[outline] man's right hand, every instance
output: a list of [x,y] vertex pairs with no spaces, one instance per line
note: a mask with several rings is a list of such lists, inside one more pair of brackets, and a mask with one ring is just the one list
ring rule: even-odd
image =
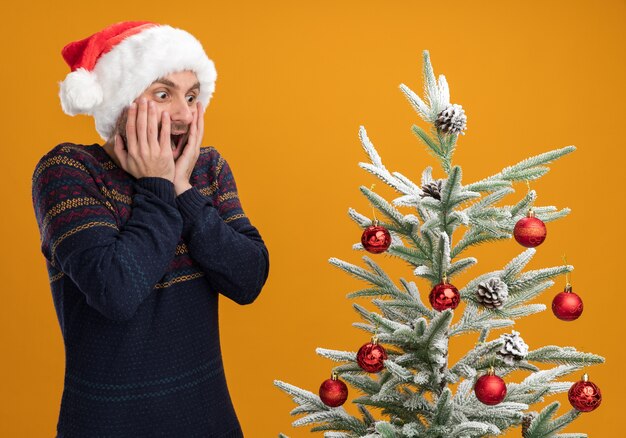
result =
[[154,101],[141,97],[132,103],[128,110],[126,129],[127,149],[124,148],[124,142],[119,133],[116,132],[115,137],[114,153],[118,158],[124,170],[138,179],[142,177],[160,177],[165,178],[173,182],[175,174],[175,164],[171,148],[170,127],[170,118],[167,112],[163,111],[161,115],[161,131],[159,136],[158,132],[157,111]]

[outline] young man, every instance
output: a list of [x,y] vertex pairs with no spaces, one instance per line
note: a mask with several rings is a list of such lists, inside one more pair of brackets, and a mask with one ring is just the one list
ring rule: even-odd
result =
[[65,113],[94,115],[97,131],[106,143],[86,145],[62,143],[41,158],[33,172],[33,202],[56,310],[64,340],[66,356],[65,382],[57,428],[58,438],[111,437],[134,437],[235,438],[243,435],[228,392],[221,356],[218,327],[218,297],[220,293],[240,304],[252,304],[264,285],[269,271],[269,253],[259,233],[242,210],[230,166],[214,147],[200,147],[203,131],[203,112],[213,92],[217,72],[198,41],[186,31],[148,22],[125,22],[112,25],[85,39],[68,44],[62,54],[72,70],[60,85],[61,104]]

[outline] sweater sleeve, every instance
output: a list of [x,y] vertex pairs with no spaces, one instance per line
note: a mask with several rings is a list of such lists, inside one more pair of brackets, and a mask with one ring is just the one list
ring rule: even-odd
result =
[[41,237],[41,251],[52,266],[66,274],[86,297],[86,303],[109,319],[122,321],[130,319],[164,274],[174,254],[182,232],[182,219],[175,203],[174,183],[164,178],[156,177],[139,178],[133,181],[136,191],[132,198],[131,214],[124,226],[120,225],[117,213],[99,186],[90,167],[81,162],[80,154],[43,157],[35,168],[32,183],[32,198]]
[[221,293],[239,304],[251,304],[260,293],[269,273],[269,253],[259,232],[251,223],[244,213],[239,199],[233,174],[227,162],[218,153],[217,166],[206,166],[210,169],[217,169],[213,178],[217,183],[216,205],[211,197],[204,195],[194,186],[175,198],[183,219],[183,236],[192,259],[198,263],[205,273],[208,281],[214,290]]

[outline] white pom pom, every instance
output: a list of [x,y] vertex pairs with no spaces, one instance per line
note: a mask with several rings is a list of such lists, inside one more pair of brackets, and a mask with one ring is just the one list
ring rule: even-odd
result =
[[94,73],[88,71],[81,67],[67,75],[65,80],[59,83],[60,87],[59,95],[63,111],[67,114],[73,116],[77,114],[91,114],[92,110],[102,102],[103,98],[103,91]]

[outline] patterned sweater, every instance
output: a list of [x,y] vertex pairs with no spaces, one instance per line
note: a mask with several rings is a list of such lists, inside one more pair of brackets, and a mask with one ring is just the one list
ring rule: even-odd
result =
[[99,144],[79,145],[64,143],[55,147],[37,163],[32,180],[32,196],[55,307],[65,345],[66,367],[63,392],[57,428],[59,438],[128,437],[234,438],[243,436],[228,390],[221,355],[218,326],[218,295],[223,295],[240,304],[251,304],[262,290],[269,272],[269,253],[260,235],[243,212],[233,175],[226,161],[214,147],[203,147],[190,180],[192,188],[177,196],[171,181],[158,177],[135,178],[117,166]]

